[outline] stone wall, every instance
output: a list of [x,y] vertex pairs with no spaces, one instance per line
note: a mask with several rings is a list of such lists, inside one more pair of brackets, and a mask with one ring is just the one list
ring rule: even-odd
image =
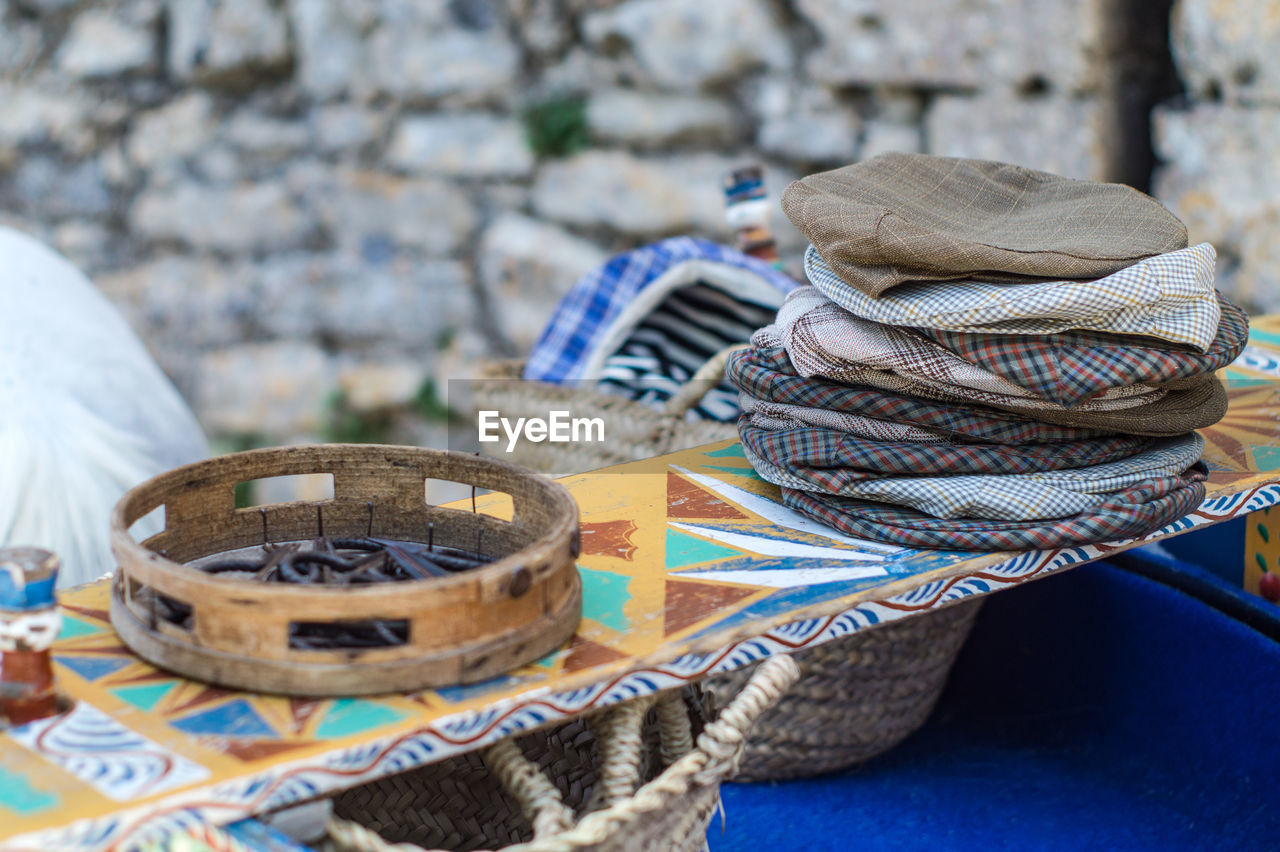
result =
[[[126,314],[215,436],[240,443],[348,436],[349,429],[404,427],[394,411],[439,412],[431,397],[487,357],[525,353],[557,300],[576,278],[615,251],[669,234],[691,233],[729,242],[719,187],[722,172],[747,161],[765,162],[774,198],[794,176],[894,149],[1004,159],[1080,177],[1123,180],[1146,188],[1152,167],[1149,110],[1176,92],[1165,36],[1169,3],[1127,0],[121,0],[0,0],[0,219],[46,238],[87,271]],[[1233,282],[1261,304],[1270,246],[1259,227],[1275,216],[1276,158],[1266,156],[1280,79],[1267,30],[1236,20],[1275,3],[1179,0],[1174,43],[1192,105],[1158,110],[1159,190],[1192,223],[1195,236],[1224,241]],[[794,258],[804,246],[779,212],[774,221],[785,255]],[[414,418],[409,439],[432,441],[431,427]],[[1262,182],[1250,158],[1269,163]]]
[[1155,175],[1154,192],[1187,222],[1193,239],[1211,241],[1219,251],[1218,286],[1256,311],[1280,311],[1280,184],[1280,51],[1280,3],[1275,0],[1177,0],[1172,21],[1172,48],[1186,96],[1158,107],[1153,114],[1154,141],[1158,155],[1166,163]]

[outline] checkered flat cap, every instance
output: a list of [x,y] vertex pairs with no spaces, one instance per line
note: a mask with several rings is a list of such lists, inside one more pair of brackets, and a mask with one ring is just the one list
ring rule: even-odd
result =
[[1135,538],[1165,526],[1195,509],[1205,499],[1207,470],[1201,462],[1182,474],[1153,478],[1109,496],[1105,502],[1073,517],[1047,520],[1003,521],[979,518],[940,519],[909,508],[868,500],[822,494],[785,487],[781,489],[784,504],[845,534],[909,547],[977,551],[1010,550],[1040,550]]

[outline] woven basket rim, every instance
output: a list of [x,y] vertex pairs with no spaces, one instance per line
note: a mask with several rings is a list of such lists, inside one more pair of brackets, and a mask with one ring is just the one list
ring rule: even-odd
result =
[[[390,453],[436,459],[466,460],[487,467],[494,474],[516,477],[532,484],[561,517],[560,523],[545,531],[521,550],[462,574],[430,579],[431,588],[439,593],[470,584],[478,578],[503,574],[523,564],[527,550],[544,548],[553,545],[578,519],[577,503],[561,483],[511,462],[495,458],[406,445],[356,444],[335,443],[261,448],[217,456],[171,469],[133,487],[120,498],[109,516],[112,550],[121,564],[127,558],[151,562],[184,576],[248,591],[261,591],[262,584],[257,581],[210,574],[152,551],[134,538],[129,529],[132,524],[166,502],[151,493],[155,488],[162,494],[184,483],[206,479],[231,462],[239,459],[288,462],[310,455],[318,446],[355,456],[373,456]],[[381,585],[372,584],[364,587],[340,586],[272,587],[272,593],[284,601],[292,597],[302,601],[316,594],[373,599],[387,593]],[[266,473],[263,477],[332,472],[310,468],[282,473]],[[321,505],[335,502],[335,500],[307,501]]]

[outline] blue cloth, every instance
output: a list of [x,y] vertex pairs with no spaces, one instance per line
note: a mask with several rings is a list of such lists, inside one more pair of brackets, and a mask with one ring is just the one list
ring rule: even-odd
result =
[[1276,736],[1275,708],[1280,707],[1280,645],[1180,591],[1100,562],[994,595],[987,601],[930,722],[895,750],[850,772],[779,784],[730,784],[723,787],[727,829],[716,818],[707,834],[712,852],[836,849],[883,850],[1257,850],[1274,849],[1280,833],[1280,808],[1272,798],[1280,770],[1280,737]]
[[1255,519],[1246,516],[1116,554],[1110,560],[1125,569],[1190,594],[1234,619],[1280,642],[1280,606],[1244,589],[1244,546],[1247,523],[1258,523]]
[[602,333],[624,308],[647,286],[676,264],[690,260],[702,260],[723,263],[750,271],[771,283],[783,294],[801,285],[769,264],[725,246],[693,237],[675,237],[620,254],[580,279],[564,297],[532,350],[525,367],[523,378],[554,383],[567,382],[581,377],[579,370],[598,342]]

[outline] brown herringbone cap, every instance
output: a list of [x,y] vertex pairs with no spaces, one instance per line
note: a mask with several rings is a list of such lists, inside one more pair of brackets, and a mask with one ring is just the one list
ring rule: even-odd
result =
[[1187,247],[1186,226],[1153,198],[1126,185],[1075,180],[1006,163],[890,152],[853,165],[804,177],[788,186],[782,197],[783,210],[840,277],[873,297],[905,281],[954,280],[982,273],[1031,278],[1093,279],[1110,274],[1147,257]]

